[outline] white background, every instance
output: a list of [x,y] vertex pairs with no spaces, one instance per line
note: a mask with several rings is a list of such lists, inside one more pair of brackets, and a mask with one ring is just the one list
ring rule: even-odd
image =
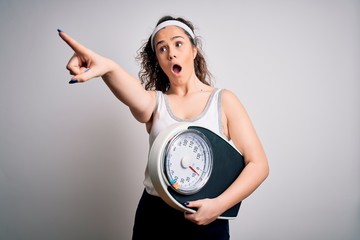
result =
[[70,76],[65,66],[73,51],[58,37],[57,28],[62,29],[89,48],[113,59],[135,76],[138,72],[138,65],[135,60],[136,52],[151,33],[158,19],[166,14],[185,17],[196,25],[196,33],[202,37],[204,51],[217,86],[230,89],[237,94],[249,112],[269,158],[270,176],[258,190],[243,202],[238,216],[230,225],[232,239],[292,239],[357,240],[360,236],[360,107],[360,2],[353,0],[317,0],[189,1],[141,0],[123,1],[84,1],[76,0],[48,1],[0,0],[0,240],[29,240],[130,239],[135,210],[143,188],[143,174],[147,158],[148,142],[145,126],[135,121],[126,106],[119,102],[99,78],[83,84],[69,85]]

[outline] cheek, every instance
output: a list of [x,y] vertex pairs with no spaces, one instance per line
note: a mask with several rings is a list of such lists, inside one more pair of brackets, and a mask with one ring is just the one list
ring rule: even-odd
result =
[[159,66],[163,71],[164,72],[166,73],[170,71],[167,66],[168,65],[164,63],[161,61],[157,61],[159,62]]
[[190,65],[190,63],[193,64],[196,57],[196,54],[192,52],[191,51],[188,55],[187,61]]
[[163,68],[164,65],[165,67],[165,61],[163,57],[159,56],[157,58],[158,63],[161,68]]

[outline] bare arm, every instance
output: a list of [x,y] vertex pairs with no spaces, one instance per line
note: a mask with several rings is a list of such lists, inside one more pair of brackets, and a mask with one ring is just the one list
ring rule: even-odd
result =
[[239,100],[232,92],[225,90],[223,96],[223,107],[226,118],[227,126],[229,135],[237,149],[243,154],[245,161],[245,168],[235,181],[224,193],[220,195],[218,200],[223,203],[223,209],[224,211],[243,200],[256,190],[267,177],[269,173],[269,168],[267,158],[259,138],[245,109]]
[[197,201],[193,201],[189,203],[188,207],[194,207],[199,209],[196,213],[189,213],[185,214],[186,218],[198,224],[203,225],[207,224],[213,221],[224,212],[246,198],[258,188],[267,177],[269,173],[269,168],[267,158],[261,143],[246,111],[242,104],[234,94],[228,90],[224,90],[222,97],[223,119],[225,124],[224,128],[232,140],[236,148],[243,154],[245,161],[245,167],[241,173],[228,189],[225,190],[222,194],[215,198],[211,199],[202,199]]
[[129,75],[126,71],[113,61],[94,52],[81,44],[62,31],[58,32],[62,39],[74,50],[74,54],[67,64],[67,68],[73,76],[71,82],[85,82],[96,77],[101,77],[110,89],[119,100],[128,106],[135,118],[140,122],[146,123],[146,122],[150,121],[152,112],[155,105],[155,92],[145,90],[139,80]]

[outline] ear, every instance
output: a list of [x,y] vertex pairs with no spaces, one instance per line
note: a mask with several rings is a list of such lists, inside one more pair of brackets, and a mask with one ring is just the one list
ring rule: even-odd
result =
[[197,55],[197,47],[194,46],[193,49],[193,59],[195,59]]

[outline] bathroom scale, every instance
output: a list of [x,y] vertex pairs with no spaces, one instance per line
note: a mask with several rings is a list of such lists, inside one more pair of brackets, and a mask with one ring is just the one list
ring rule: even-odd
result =
[[[172,125],[161,131],[155,139],[149,152],[148,164],[150,177],[155,189],[166,203],[172,207],[180,211],[196,212],[196,209],[189,208],[184,205],[185,202],[206,198],[215,198],[228,188],[239,175],[245,166],[244,158],[241,154],[233,145],[217,134],[206,128],[192,124],[191,122],[182,122]],[[222,219],[233,219],[237,217],[242,202],[239,203],[230,208],[217,218]]]

